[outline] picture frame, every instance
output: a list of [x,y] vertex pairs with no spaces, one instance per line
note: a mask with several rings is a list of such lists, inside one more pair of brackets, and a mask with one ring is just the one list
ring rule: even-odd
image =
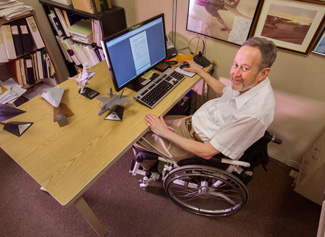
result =
[[318,4],[325,5],[325,1],[321,0],[297,0],[295,1],[300,1],[312,3]]
[[325,56],[325,29],[324,29],[314,49],[312,52],[317,54]]
[[235,44],[240,45],[248,38],[251,32],[254,20],[257,14],[259,5],[263,1],[259,0],[232,0],[228,1],[216,0],[213,1],[209,0],[188,0],[188,10],[187,15],[186,30],[216,39]]
[[281,0],[264,0],[257,17],[257,22],[252,35],[267,38],[271,40],[280,48],[306,55],[311,51],[312,46],[324,24],[324,20],[325,6],[307,3],[308,2]]

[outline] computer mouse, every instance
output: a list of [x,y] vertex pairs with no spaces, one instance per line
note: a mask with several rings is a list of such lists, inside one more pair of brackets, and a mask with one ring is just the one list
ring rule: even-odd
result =
[[182,69],[185,68],[189,68],[189,64],[188,63],[184,63],[180,65],[181,70]]

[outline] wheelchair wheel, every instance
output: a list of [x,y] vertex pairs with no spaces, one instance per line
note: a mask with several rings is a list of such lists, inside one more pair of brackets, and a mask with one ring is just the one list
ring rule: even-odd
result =
[[226,171],[213,167],[194,165],[188,165],[179,167],[171,171],[166,178],[163,183],[165,191],[169,197],[175,204],[184,209],[195,214],[207,216],[228,216],[236,213],[246,204],[248,197],[248,192],[245,185],[235,176],[226,172]]

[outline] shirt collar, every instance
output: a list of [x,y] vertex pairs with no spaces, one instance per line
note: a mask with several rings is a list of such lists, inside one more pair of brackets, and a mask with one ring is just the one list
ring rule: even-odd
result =
[[260,89],[267,86],[270,82],[268,76],[266,79],[261,82],[244,93],[240,95],[238,91],[234,91],[233,89],[233,94],[236,104],[237,108],[240,109],[244,104],[258,93],[259,93]]

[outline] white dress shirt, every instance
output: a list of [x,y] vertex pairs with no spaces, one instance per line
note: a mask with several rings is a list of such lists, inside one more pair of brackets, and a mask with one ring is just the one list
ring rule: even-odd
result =
[[239,159],[247,148],[264,135],[264,133],[273,120],[275,111],[275,100],[273,90],[270,83],[270,80],[268,78],[239,96],[239,91],[234,91],[230,85],[224,88],[222,96],[211,100],[205,103],[192,117],[192,125],[195,132],[199,135],[203,142],[210,142],[213,147],[231,159]]

